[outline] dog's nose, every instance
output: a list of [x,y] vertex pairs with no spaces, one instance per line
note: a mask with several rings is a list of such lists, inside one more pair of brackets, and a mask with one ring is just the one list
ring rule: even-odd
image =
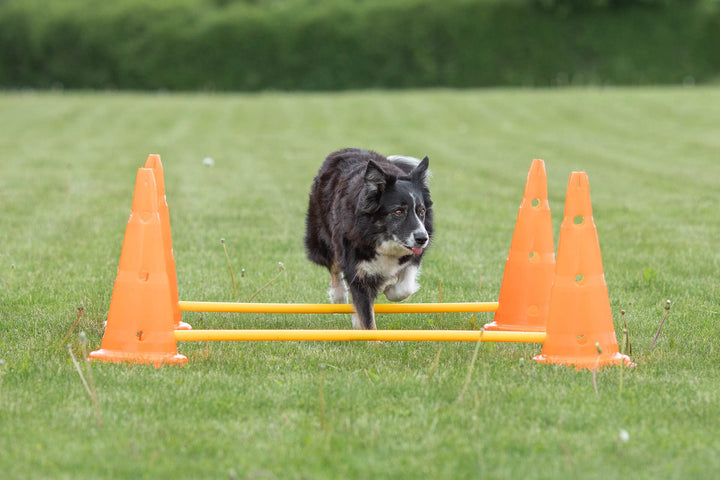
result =
[[427,235],[423,233],[419,233],[414,235],[414,237],[416,245],[423,246],[424,246],[428,239]]

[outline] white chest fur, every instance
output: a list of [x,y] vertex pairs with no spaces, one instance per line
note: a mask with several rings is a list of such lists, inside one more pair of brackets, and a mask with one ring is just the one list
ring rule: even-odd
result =
[[381,277],[389,279],[396,276],[400,270],[404,268],[406,264],[400,265],[398,257],[397,257],[381,254],[377,255],[371,260],[362,261],[357,264],[357,273],[359,277]]
[[407,264],[399,265],[399,258],[410,253],[409,249],[395,241],[389,240],[381,243],[377,248],[377,255],[372,259],[359,262],[356,267],[358,276],[362,278],[370,276],[377,277],[383,277],[389,279],[395,277]]
[[359,262],[357,266],[357,275],[361,278],[370,276],[385,278],[384,284],[380,285],[379,290],[384,292],[389,301],[401,301],[416,292],[420,288],[416,280],[419,274],[419,266],[406,262],[401,265],[398,258],[408,255],[408,249],[394,242],[384,242],[378,249],[378,255],[371,260]]

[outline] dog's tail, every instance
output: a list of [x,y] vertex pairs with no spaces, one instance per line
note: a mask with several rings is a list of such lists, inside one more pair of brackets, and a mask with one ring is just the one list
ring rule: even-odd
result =
[[387,159],[408,174],[418,166],[421,160],[414,157],[399,155],[392,155],[387,157]]
[[[391,155],[386,158],[402,170],[408,175],[420,164],[421,160],[417,158],[408,156],[398,155]],[[429,169],[426,173],[426,179],[430,180],[431,176],[431,172]]]

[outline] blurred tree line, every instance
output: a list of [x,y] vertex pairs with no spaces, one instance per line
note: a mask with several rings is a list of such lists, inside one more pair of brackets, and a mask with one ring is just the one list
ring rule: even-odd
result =
[[720,4],[717,0],[444,0],[407,0],[395,2],[372,0],[117,0],[108,3],[89,0],[0,0],[0,88],[64,88],[205,90],[337,90],[341,89],[510,86],[544,86],[573,84],[628,85],[718,82],[720,74]]

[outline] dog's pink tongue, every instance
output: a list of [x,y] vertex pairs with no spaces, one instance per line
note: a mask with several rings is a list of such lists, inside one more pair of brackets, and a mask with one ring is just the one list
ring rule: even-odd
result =
[[412,247],[412,251],[414,255],[421,255],[423,251],[423,247]]

